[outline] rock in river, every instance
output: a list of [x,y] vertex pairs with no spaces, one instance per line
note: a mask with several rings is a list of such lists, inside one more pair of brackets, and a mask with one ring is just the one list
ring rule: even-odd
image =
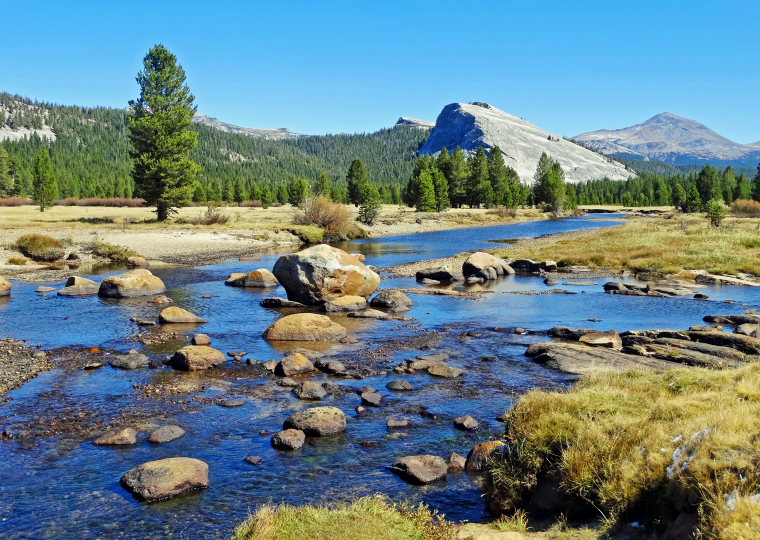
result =
[[347,333],[344,327],[334,322],[328,316],[312,313],[300,313],[283,317],[271,325],[263,334],[267,340],[302,341],[336,341],[346,337]]
[[609,330],[611,331],[599,332],[596,331],[587,333],[580,336],[579,341],[585,344],[600,347],[605,347],[617,350],[622,350],[622,341],[620,336],[615,330]]
[[280,376],[289,377],[314,371],[314,366],[310,360],[307,357],[300,353],[292,353],[283,358],[277,365],[275,369],[275,373]]
[[271,440],[271,443],[274,448],[284,450],[293,450],[301,448],[305,441],[305,434],[303,431],[296,429],[286,429],[274,435]]
[[454,424],[456,428],[465,431],[471,431],[477,429],[479,424],[476,419],[469,415],[464,415],[454,419]]
[[367,307],[367,302],[365,298],[360,296],[346,295],[348,296],[343,296],[329,300],[323,305],[326,312],[350,312],[362,310]]
[[92,280],[86,278],[75,276],[70,276],[67,281],[64,288],[58,291],[58,296],[84,296],[97,294],[99,291],[99,284]]
[[320,383],[312,381],[304,381],[294,388],[293,392],[299,399],[306,400],[320,400],[328,394]]
[[159,316],[159,321],[161,324],[182,323],[186,323],[197,324],[206,323],[207,321],[182,308],[175,306],[171,306],[162,310]]
[[320,244],[289,255],[281,256],[274,265],[273,273],[285,289],[289,299],[309,305],[319,305],[329,300],[342,296],[349,295],[367,298],[372,295],[379,285],[380,277],[355,257],[342,250],[324,244]]
[[386,388],[393,391],[412,391],[415,389],[412,384],[405,380],[393,380],[386,384]]
[[127,370],[148,368],[150,363],[149,359],[146,355],[134,352],[129,354],[116,356],[109,361],[109,365],[115,368]]
[[117,432],[112,432],[104,435],[96,439],[93,443],[100,446],[109,446],[132,445],[136,444],[137,431],[132,428],[125,428]]
[[284,424],[284,429],[299,429],[309,436],[316,437],[327,436],[343,432],[347,429],[347,421],[346,416],[339,408],[323,406],[324,407],[313,407],[297,412],[287,419]]
[[226,285],[235,287],[268,288],[276,287],[280,284],[272,272],[265,268],[261,268],[248,273],[232,273],[225,282]]
[[448,470],[448,466],[444,460],[437,456],[429,455],[406,456],[397,460],[389,469],[411,483],[422,484],[427,484],[446,477]]
[[468,454],[465,467],[469,471],[479,472],[483,469],[487,461],[493,453],[495,451],[501,447],[505,446],[505,443],[501,441],[491,441],[479,444],[472,448]]
[[384,309],[393,312],[409,311],[413,305],[413,301],[406,295],[402,292],[397,290],[383,290],[374,297],[370,302],[370,306],[377,309]]
[[208,488],[210,484],[208,464],[200,460],[186,457],[176,457],[147,462],[128,471],[121,479],[122,484],[137,497],[143,500],[152,501],[171,498],[194,490]]
[[417,281],[430,280],[441,282],[449,282],[455,279],[454,275],[447,266],[442,267],[437,267],[423,270],[416,272],[415,277]]
[[148,269],[137,269],[106,278],[101,284],[99,288],[98,295],[102,297],[123,298],[127,298],[163,294],[167,289],[161,279],[155,276]]
[[166,425],[160,427],[151,433],[148,439],[149,442],[156,444],[161,444],[169,442],[182,437],[187,432],[179,426],[175,425]]
[[171,364],[174,368],[182,370],[191,371],[204,370],[225,362],[227,357],[220,351],[211,347],[205,346],[188,345],[178,350],[171,359]]
[[484,252],[475,252],[468,257],[463,264],[462,270],[465,277],[473,276],[482,278],[487,280],[494,279],[498,276],[515,274],[515,271],[504,260]]
[[5,296],[9,296],[11,292],[11,287],[12,289],[11,283],[2,277],[0,277],[0,297]]

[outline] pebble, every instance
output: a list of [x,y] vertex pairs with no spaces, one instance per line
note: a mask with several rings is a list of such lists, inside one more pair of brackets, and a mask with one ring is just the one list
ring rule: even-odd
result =
[[249,464],[254,466],[258,466],[263,464],[263,459],[259,456],[255,456],[251,455],[253,456],[248,456],[244,458],[244,461]]

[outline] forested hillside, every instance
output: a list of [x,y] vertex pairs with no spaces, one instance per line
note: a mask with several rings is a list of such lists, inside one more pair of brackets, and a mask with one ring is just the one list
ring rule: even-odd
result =
[[[199,197],[232,200],[235,193],[247,199],[263,190],[276,194],[280,185],[296,177],[303,177],[313,181],[323,172],[335,181],[342,181],[353,159],[362,158],[374,182],[382,186],[397,188],[406,183],[412,171],[417,150],[428,136],[428,131],[412,127],[400,126],[368,134],[311,136],[293,140],[272,141],[223,132],[207,126],[195,124],[200,143],[193,156],[204,168],[202,185],[198,191]],[[31,190],[31,170],[35,154],[41,145],[49,145],[60,197],[130,197],[134,190],[130,176],[129,143],[127,138],[126,111],[104,108],[84,108],[40,103],[3,93],[0,97],[0,140],[10,158],[8,166],[13,173],[14,186],[0,186],[0,196],[29,194]]]

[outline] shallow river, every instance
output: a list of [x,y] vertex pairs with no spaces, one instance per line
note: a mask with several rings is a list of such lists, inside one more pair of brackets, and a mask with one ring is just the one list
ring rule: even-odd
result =
[[[520,295],[517,291],[547,289],[540,278],[512,277],[496,282],[480,300],[428,295],[410,295],[416,304],[409,314],[415,321],[365,321],[336,316],[360,341],[355,345],[334,347],[332,351],[360,373],[366,362],[374,374],[360,381],[316,374],[313,378],[349,387],[374,386],[385,395],[382,407],[359,416],[354,410],[360,400],[354,392],[340,392],[327,397],[321,404],[339,406],[350,418],[346,435],[308,442],[301,450],[288,453],[274,451],[262,430],[277,431],[292,412],[314,404],[300,401],[255,366],[231,363],[204,373],[178,373],[166,367],[125,372],[107,367],[87,372],[70,364],[41,374],[0,402],[0,430],[20,435],[0,442],[0,538],[34,539],[129,538],[224,538],[257,506],[266,502],[314,503],[382,492],[396,499],[424,500],[455,520],[483,518],[484,506],[477,477],[453,472],[445,482],[422,487],[410,486],[385,469],[399,456],[425,453],[444,456],[454,451],[464,455],[475,444],[497,437],[503,426],[495,420],[526,389],[565,387],[574,379],[535,364],[523,356],[525,345],[546,337],[486,331],[493,326],[545,330],[556,325],[604,329],[684,328],[699,323],[706,314],[739,312],[760,306],[760,289],[728,287],[702,289],[713,301],[612,296],[602,293],[603,278],[594,286],[570,287],[577,295]],[[132,339],[140,332],[161,333],[161,328],[137,329],[130,317],[155,317],[161,308],[144,299],[112,301],[96,298],[66,298],[35,293],[36,284],[14,283],[13,299],[0,303],[0,337],[23,339],[47,349],[77,346],[123,351],[136,348],[159,359],[182,345],[181,338],[148,347]],[[284,296],[284,290],[255,291],[226,287],[223,282],[230,273],[272,266],[277,255],[267,255],[259,262],[231,262],[199,268],[158,271],[176,305],[186,308],[210,321],[180,333],[207,332],[220,351],[248,350],[248,357],[264,361],[283,356],[260,336],[281,313],[259,307],[259,301],[266,296]],[[564,220],[357,241],[344,247],[366,253],[368,263],[381,267],[494,246],[490,241],[615,225],[600,219],[578,218]],[[118,484],[121,474],[144,461],[175,456],[191,456],[207,461],[211,470],[211,488],[203,492],[156,504],[139,503]],[[384,384],[400,376],[381,372],[406,359],[430,350],[450,352],[452,365],[467,369],[459,380],[436,379],[424,374],[402,376],[416,387],[415,392],[391,393]],[[137,446],[122,449],[93,446],[90,441],[108,425],[135,425],[143,429]],[[183,438],[155,447],[144,439],[152,426],[175,422],[188,432]],[[469,413],[482,421],[479,430],[466,434],[453,428],[452,418]],[[414,426],[400,433],[387,431],[385,423],[390,416],[409,419]],[[39,423],[60,427],[55,437],[24,437]],[[381,287],[420,287],[411,278],[384,279]],[[243,398],[247,404],[238,408],[219,407],[220,396]],[[428,339],[429,349],[402,349],[396,344],[411,339],[418,348]],[[262,456],[264,464],[253,468],[242,460],[249,455]],[[181,389],[173,393],[146,391],[146,386]],[[366,353],[386,350],[386,357]],[[481,361],[482,356],[496,356],[497,360]],[[421,406],[432,414],[421,415]]]

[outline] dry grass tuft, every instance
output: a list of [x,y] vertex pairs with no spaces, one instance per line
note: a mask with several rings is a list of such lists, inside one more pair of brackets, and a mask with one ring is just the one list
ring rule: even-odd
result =
[[354,227],[352,211],[345,205],[334,202],[328,198],[323,196],[315,196],[307,199],[296,213],[294,223],[301,225],[309,225],[318,227],[324,230],[327,234],[340,236],[347,235]]
[[36,261],[50,262],[61,258],[65,254],[64,245],[63,243],[49,236],[38,234],[28,234],[20,237],[16,240],[14,247],[19,250],[22,254]]
[[381,496],[360,498],[350,503],[343,503],[332,506],[316,506],[264,505],[236,530],[232,540],[331,540],[335,539],[348,540],[454,540],[455,528],[426,506],[396,505]]
[[561,490],[571,502],[594,509],[611,521],[622,519],[650,522],[673,519],[689,500],[700,512],[699,532],[709,538],[723,539],[756,538],[760,519],[760,503],[754,498],[760,491],[760,436],[760,363],[734,370],[716,371],[692,368],[660,374],[648,372],[602,373],[584,378],[569,392],[534,391],[525,395],[509,415],[507,426],[508,444],[504,453],[492,462],[487,475],[487,492],[498,508],[512,512],[526,503],[543,472],[553,470],[561,476]]
[[740,199],[733,202],[730,206],[730,212],[738,217],[760,217],[760,202],[752,200],[746,200]]

